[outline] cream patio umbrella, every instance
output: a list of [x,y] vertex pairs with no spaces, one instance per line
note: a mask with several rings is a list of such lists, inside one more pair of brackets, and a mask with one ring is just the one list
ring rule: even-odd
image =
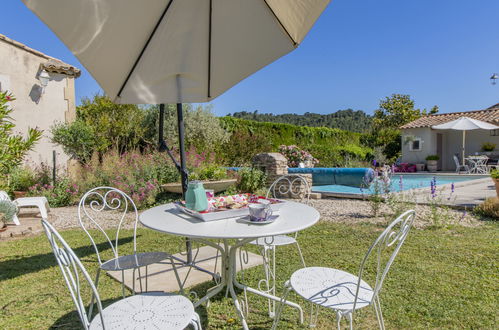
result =
[[[112,0],[23,0],[26,6],[38,16],[67,46],[100,85],[107,95],[117,103],[142,104],[160,104],[160,125],[163,124],[164,103],[177,103],[180,163],[175,160],[169,148],[165,148],[182,175],[182,186],[185,194],[188,180],[185,159],[182,103],[211,101],[240,81],[279,58],[297,48],[330,1],[329,0]],[[191,250],[188,244],[188,263],[191,263]],[[162,137],[163,129],[160,128],[160,142],[164,144]]]
[[176,103],[179,125],[181,164],[175,163],[181,172],[184,190],[187,184],[183,143],[182,103],[210,101],[253,73],[293,50],[301,43],[330,0],[149,0],[145,1],[129,0],[23,0],[26,6],[38,16],[68,47],[101,86],[107,95],[117,103],[142,104]]
[[494,125],[487,122],[482,121],[474,119],[467,117],[461,117],[457,119],[443,124],[432,126],[433,129],[441,130],[445,130],[449,129],[454,130],[458,130],[462,131],[462,161],[464,166],[465,160],[465,149],[466,131],[471,130],[481,129],[488,130],[499,129],[499,126]]

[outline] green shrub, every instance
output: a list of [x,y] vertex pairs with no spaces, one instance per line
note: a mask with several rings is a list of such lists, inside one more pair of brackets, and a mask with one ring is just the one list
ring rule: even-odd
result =
[[478,205],[474,210],[474,213],[480,216],[491,218],[497,220],[499,220],[499,198],[497,197],[492,197],[494,198],[489,198],[485,200],[482,204]]
[[499,170],[497,169],[492,169],[490,172],[491,177],[494,179],[499,179]]
[[16,99],[6,91],[4,92],[0,92],[0,144],[2,147],[2,152],[0,152],[0,173],[7,174],[11,172],[11,170],[22,163],[23,159],[28,151],[32,150],[37,141],[41,138],[42,133],[43,132],[37,129],[29,128],[26,138],[15,134],[13,132],[15,125],[10,116],[13,110],[13,109],[8,103]]
[[65,153],[69,155],[73,158],[83,163],[90,161],[97,144],[93,127],[81,120],[77,120],[71,123],[58,123],[51,127],[52,138],[52,142],[61,145]]
[[26,191],[37,182],[37,178],[35,172],[30,168],[26,166],[20,166],[13,169],[10,174],[9,191]]
[[441,158],[437,155],[429,155],[425,158],[427,161],[431,161],[433,160],[437,161]]
[[258,169],[254,168],[242,168],[237,172],[238,177],[238,181],[236,186],[237,190],[243,193],[253,193],[266,186],[266,174],[262,171]]
[[189,173],[189,180],[220,180],[228,178],[227,171],[224,167],[220,167],[219,165],[215,164],[207,164],[200,167]]
[[496,144],[490,142],[486,142],[482,144],[481,150],[485,152],[490,152],[495,150],[496,146]]
[[80,190],[78,185],[76,183],[72,183],[69,178],[66,177],[57,179],[55,186],[48,184],[41,184],[37,183],[29,189],[28,196],[42,196],[46,197],[51,207],[60,207],[72,205],[76,204],[79,199],[79,194]]

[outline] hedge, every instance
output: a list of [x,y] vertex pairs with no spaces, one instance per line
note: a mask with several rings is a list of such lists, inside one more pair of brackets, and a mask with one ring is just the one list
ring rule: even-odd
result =
[[364,160],[371,157],[372,153],[371,149],[361,144],[361,133],[323,127],[306,127],[280,123],[260,122],[229,117],[221,117],[220,121],[223,128],[231,133],[241,132],[250,135],[262,137],[269,142],[275,152],[280,145],[296,145],[303,149],[307,150],[320,161],[320,166],[342,166],[347,160]]

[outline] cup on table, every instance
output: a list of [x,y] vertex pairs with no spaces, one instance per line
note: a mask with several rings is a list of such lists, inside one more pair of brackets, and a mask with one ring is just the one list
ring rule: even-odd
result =
[[215,197],[215,193],[214,190],[210,189],[205,189],[206,195],[207,198],[211,198]]
[[251,203],[253,204],[249,204],[249,213],[250,221],[254,222],[258,222],[267,221],[270,217],[272,214],[272,210],[270,206],[270,202],[269,204],[257,203]]

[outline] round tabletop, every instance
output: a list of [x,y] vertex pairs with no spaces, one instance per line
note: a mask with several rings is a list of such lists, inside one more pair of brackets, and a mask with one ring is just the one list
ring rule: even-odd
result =
[[313,225],[319,220],[320,216],[319,212],[315,209],[305,204],[293,202],[287,202],[273,215],[279,215],[274,222],[267,224],[253,224],[245,222],[241,217],[210,221],[206,222],[188,215],[179,210],[171,203],[158,206],[145,211],[140,214],[139,219],[144,226],[154,230],[175,235],[196,238],[216,238],[220,239],[253,238],[293,233],[307,228]]

